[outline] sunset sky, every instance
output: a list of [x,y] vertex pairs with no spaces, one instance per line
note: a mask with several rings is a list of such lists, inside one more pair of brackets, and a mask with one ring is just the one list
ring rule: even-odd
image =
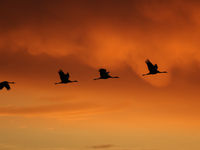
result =
[[[12,81],[16,82],[10,91],[4,89],[0,91],[0,150],[200,150],[200,1],[194,0],[0,0],[0,81]],[[149,76],[141,76],[148,71],[145,60],[149,58],[153,63],[157,63],[160,71],[168,71],[168,73]],[[70,73],[72,79],[80,82],[64,85],[53,85],[59,81],[58,69]],[[93,79],[99,76],[98,68],[106,68],[114,76],[120,76],[119,79],[100,80],[94,81]]]

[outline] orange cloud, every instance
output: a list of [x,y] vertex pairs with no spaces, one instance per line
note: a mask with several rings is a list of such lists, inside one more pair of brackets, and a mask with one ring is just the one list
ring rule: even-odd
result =
[[[145,72],[146,67],[143,61],[147,58],[160,65],[160,69],[170,70],[175,66],[182,67],[182,64],[187,64],[195,61],[199,62],[200,55],[199,50],[199,27],[198,14],[200,14],[199,8],[199,2],[195,1],[162,1],[157,0],[152,2],[145,1],[127,1],[122,3],[121,1],[109,1],[93,2],[89,0],[84,2],[79,1],[79,3],[62,1],[56,3],[47,1],[40,2],[32,1],[27,2],[23,1],[19,3],[9,3],[11,13],[5,9],[8,3],[2,3],[1,15],[4,19],[0,25],[2,29],[0,39],[1,51],[5,51],[8,44],[9,46],[9,51],[17,50],[22,48],[33,54],[38,54],[45,53],[54,57],[58,57],[74,55],[81,61],[95,68],[107,65],[118,68],[124,63],[130,65],[139,75]],[[164,80],[156,79],[148,82],[159,84],[164,84],[169,83],[170,76],[166,76]],[[29,11],[28,6],[31,6]]]

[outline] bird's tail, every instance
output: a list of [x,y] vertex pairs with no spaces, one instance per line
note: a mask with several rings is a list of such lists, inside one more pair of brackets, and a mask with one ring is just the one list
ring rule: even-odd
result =
[[96,79],[92,79],[95,80],[99,80],[99,78],[94,78]]
[[53,84],[56,84],[54,85],[61,84],[60,82],[57,82]]
[[113,76],[115,77],[111,77],[114,78],[120,78],[117,76]]

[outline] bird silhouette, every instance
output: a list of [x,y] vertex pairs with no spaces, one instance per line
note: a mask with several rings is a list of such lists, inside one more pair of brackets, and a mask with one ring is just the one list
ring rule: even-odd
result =
[[106,69],[101,68],[100,70],[99,68],[100,77],[98,78],[93,79],[96,80],[103,79],[114,78],[118,78],[120,77],[116,76],[113,77],[108,74],[110,73],[106,71]]
[[68,72],[67,73],[66,75],[62,70],[58,70],[60,71],[58,72],[61,80],[61,82],[54,83],[57,84],[63,84],[75,82],[79,82],[76,80],[73,81],[69,80],[69,78],[70,76]]
[[9,84],[14,84],[16,82],[12,82],[4,81],[2,82],[0,82],[0,90],[3,90],[1,89],[6,88],[8,90],[10,90],[11,89]]
[[156,63],[154,66],[148,58],[145,62],[147,65],[149,72],[150,73],[144,74],[143,75],[143,76],[147,75],[151,75],[159,73],[168,73],[166,71],[162,71],[162,72],[158,70],[158,66]]

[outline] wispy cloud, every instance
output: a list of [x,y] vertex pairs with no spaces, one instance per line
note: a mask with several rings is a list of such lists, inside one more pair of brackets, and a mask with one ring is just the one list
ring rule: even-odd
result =
[[0,143],[0,150],[12,150],[16,149],[16,146],[14,145],[2,143]]
[[115,147],[115,145],[109,144],[105,144],[101,145],[95,145],[90,147],[90,148],[95,149],[104,149],[111,148]]
[[27,106],[16,106],[0,107],[0,116],[36,116],[41,115],[56,116],[56,114],[60,114],[61,113],[65,115],[70,117],[71,119],[74,118],[87,116],[91,115],[104,111],[104,108],[101,107],[97,105],[89,103],[83,103],[79,102],[81,103],[65,103],[57,104],[45,105]]

